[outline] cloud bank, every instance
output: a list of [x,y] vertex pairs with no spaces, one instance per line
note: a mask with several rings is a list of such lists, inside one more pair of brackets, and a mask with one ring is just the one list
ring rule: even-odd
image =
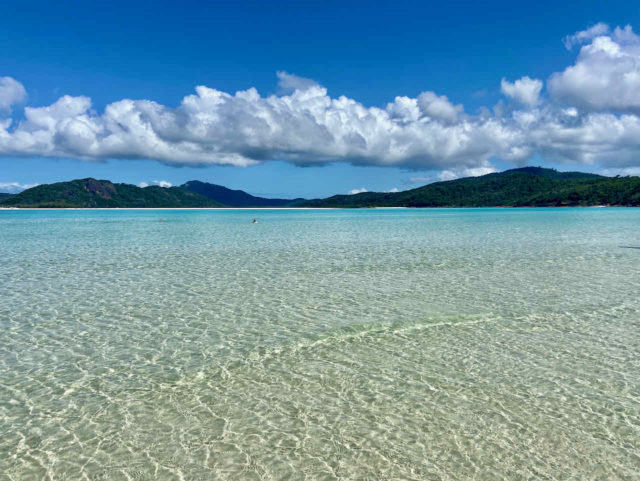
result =
[[597,164],[604,168],[631,168],[638,165],[640,152],[640,38],[628,27],[611,29],[603,23],[564,38],[567,48],[581,45],[574,64],[550,76],[546,82],[536,78],[501,79],[500,90],[510,103],[495,107],[493,115],[487,107],[473,115],[444,95],[427,90],[415,97],[399,96],[383,107],[367,106],[346,96],[330,97],[326,89],[315,81],[284,72],[278,72],[279,95],[262,96],[253,88],[231,94],[200,85],[174,109],[150,100],[123,99],[109,104],[100,114],[92,110],[90,98],[65,96],[47,107],[24,107],[22,119],[15,122],[5,113],[26,97],[26,91],[16,79],[0,77],[0,132],[0,156],[39,156],[101,161],[108,159],[151,159],[174,165],[222,164],[244,166],[272,160],[284,160],[299,165],[319,165],[332,162],[348,162],[353,164],[440,170],[442,179],[494,171],[492,161],[497,159],[518,165],[537,154],[550,161],[578,164]]

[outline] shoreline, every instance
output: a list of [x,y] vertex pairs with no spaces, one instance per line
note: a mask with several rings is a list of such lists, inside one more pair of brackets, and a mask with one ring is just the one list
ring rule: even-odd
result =
[[326,207],[111,207],[50,207],[0,207],[0,210],[34,210],[38,211],[47,210],[97,210],[112,211],[135,210],[224,210],[310,210],[333,210],[341,208]]
[[407,207],[403,206],[345,207],[0,207],[0,211],[64,211],[87,210],[103,211],[156,210],[214,210],[218,211],[241,210],[275,210],[279,211],[286,210],[396,210],[425,209],[528,209],[537,208],[542,209],[563,208],[638,208],[639,206],[617,205],[590,205],[586,206],[453,206]]

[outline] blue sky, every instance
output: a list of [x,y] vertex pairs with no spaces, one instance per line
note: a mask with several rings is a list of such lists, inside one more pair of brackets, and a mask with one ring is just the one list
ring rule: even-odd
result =
[[[175,185],[196,178],[263,195],[317,197],[363,188],[371,190],[407,189],[430,181],[530,164],[609,173],[636,173],[640,150],[632,140],[636,128],[625,119],[638,113],[632,85],[626,85],[630,95],[612,98],[610,93],[589,90],[595,85],[612,90],[599,76],[613,84],[626,72],[610,58],[586,50],[606,36],[630,58],[637,54],[637,37],[613,29],[639,26],[640,6],[634,2],[367,2],[113,2],[100,6],[90,2],[8,2],[0,6],[0,78],[11,78],[24,87],[24,95],[14,93],[3,109],[0,95],[0,121],[13,120],[5,130],[11,138],[3,145],[0,131],[0,187],[59,181],[90,176],[131,183],[167,181]],[[255,87],[261,99],[309,94],[274,122],[281,131],[277,136],[256,132],[257,98],[234,100],[223,118],[225,128],[246,131],[241,138],[209,122],[205,134],[194,123],[213,108],[200,93],[187,124],[195,130],[187,135],[177,131],[180,121],[157,134],[170,145],[161,153],[150,144],[138,145],[132,127],[126,141],[89,147],[82,130],[67,128],[70,116],[87,117],[102,129],[109,129],[104,108],[123,99],[150,100],[170,112],[184,110],[183,97],[195,94],[196,85],[231,94]],[[320,109],[344,116],[343,107],[325,107],[328,101],[342,96],[365,107],[385,110],[390,118],[364,133],[357,113],[338,127],[317,126]],[[45,108],[64,96],[91,98],[90,107],[69,103],[64,114],[55,113],[57,126],[42,146],[35,137],[24,144],[21,132],[32,134],[52,119],[27,122],[24,107]],[[591,139],[611,122],[610,116],[630,130],[616,142],[593,149]],[[566,138],[574,133],[561,118],[561,109],[587,129],[576,142],[586,144],[574,150]],[[389,122],[400,129],[385,145],[374,145]],[[536,111],[536,134],[528,138],[522,121]],[[416,98],[420,119],[402,109]],[[579,78],[567,68],[575,66],[592,77]],[[567,145],[542,141],[556,133]],[[312,125],[307,125],[306,108],[317,113]],[[601,22],[610,27],[590,32],[585,30]],[[447,114],[434,108],[446,101]],[[581,31],[588,32],[567,42],[567,37]],[[410,99],[390,106],[398,96]],[[549,76],[565,72],[551,84]],[[577,89],[599,100],[591,102]],[[524,76],[533,82],[516,84]],[[496,136],[495,129],[511,129]],[[146,115],[145,106],[134,106]],[[423,140],[433,134],[433,143]]]

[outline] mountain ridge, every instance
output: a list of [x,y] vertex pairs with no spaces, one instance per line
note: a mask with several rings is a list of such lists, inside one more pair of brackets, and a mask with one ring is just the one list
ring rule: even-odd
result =
[[351,195],[338,195],[323,199],[317,199],[302,203],[306,207],[340,207],[344,208],[369,207],[501,207],[584,206],[597,205],[640,206],[640,177],[608,177],[596,174],[577,172],[560,172],[556,170],[538,167],[524,167],[475,177],[469,177],[432,183],[417,188],[395,193],[385,193],[367,192]]
[[42,184],[25,190],[6,199],[0,200],[0,206],[31,207],[76,208],[170,207],[221,207],[222,205],[212,200],[177,187],[164,188],[157,186],[140,187],[133,185],[89,178],[49,184]]
[[306,199],[289,199],[267,198],[254,196],[244,191],[231,189],[220,185],[194,180],[185,183],[180,186],[182,188],[216,201],[228,207],[280,207],[293,206],[301,202],[306,201]]
[[366,192],[350,195],[336,195],[321,199],[272,199],[254,196],[241,190],[234,190],[220,185],[197,181],[189,181],[179,187],[139,186],[90,178],[40,185],[8,197],[0,198],[0,207],[70,207],[75,208],[98,207],[112,208],[125,207],[151,208],[162,207],[327,207],[352,208],[381,207],[502,207],[583,206],[603,205],[622,206],[640,206],[640,177],[608,177],[597,174],[578,172],[565,172],[539,167],[524,167],[480,176],[436,182],[405,191],[390,193]]

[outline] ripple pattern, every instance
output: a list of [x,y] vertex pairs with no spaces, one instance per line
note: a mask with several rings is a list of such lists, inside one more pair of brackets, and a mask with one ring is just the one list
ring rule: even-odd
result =
[[640,250],[625,247],[640,246],[640,209],[530,209],[298,210],[0,211],[0,480],[613,480],[640,480]]

